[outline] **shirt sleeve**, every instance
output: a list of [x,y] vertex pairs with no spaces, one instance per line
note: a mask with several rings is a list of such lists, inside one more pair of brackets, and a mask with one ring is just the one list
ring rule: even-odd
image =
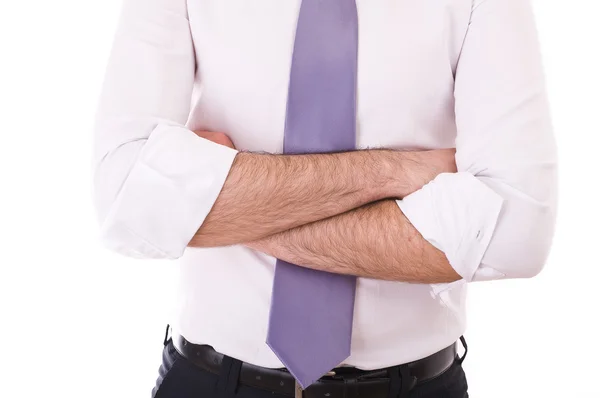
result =
[[[529,0],[476,0],[473,5],[471,19],[457,68],[455,80],[455,110],[457,130],[456,157],[458,173],[442,174],[421,189],[397,202],[401,210],[426,240],[445,253],[451,265],[462,278],[458,283],[506,278],[522,278],[535,276],[543,267],[549,252],[555,224],[557,185],[557,160],[534,17]],[[434,292],[439,293],[451,285],[434,285]]]
[[101,229],[101,239],[109,248],[128,256],[148,258],[176,258],[182,255],[187,245],[208,214],[224,183],[237,151],[200,138],[184,126],[189,115],[195,70],[195,59],[185,0],[125,0],[108,64],[96,119],[94,138],[94,198]]

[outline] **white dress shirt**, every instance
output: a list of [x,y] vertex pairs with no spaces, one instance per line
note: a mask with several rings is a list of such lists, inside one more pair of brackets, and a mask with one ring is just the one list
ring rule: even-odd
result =
[[[369,370],[422,358],[456,341],[465,329],[466,282],[535,276],[545,264],[553,234],[556,206],[556,155],[533,16],[529,0],[357,0],[359,29],[357,148],[430,149],[456,147],[457,174],[442,174],[421,189],[396,203],[424,238],[443,252],[462,279],[449,285],[413,284],[358,278],[351,355],[345,363]],[[191,130],[201,129],[228,133],[239,150],[281,153],[290,64],[300,0],[126,0],[109,63],[95,129],[95,197],[104,243],[113,250],[133,257],[177,259],[179,282],[174,329],[192,342],[210,344],[220,352],[257,365],[272,367],[283,366],[265,343],[275,258],[241,246],[205,249],[185,248],[217,199],[237,152],[196,136]]]

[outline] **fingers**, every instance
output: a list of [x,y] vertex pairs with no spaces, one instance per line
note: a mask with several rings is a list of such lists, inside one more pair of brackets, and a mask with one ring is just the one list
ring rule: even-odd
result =
[[194,131],[195,134],[202,138],[209,140],[218,144],[226,146],[235,149],[234,145],[230,138],[224,133],[220,132],[202,131]]

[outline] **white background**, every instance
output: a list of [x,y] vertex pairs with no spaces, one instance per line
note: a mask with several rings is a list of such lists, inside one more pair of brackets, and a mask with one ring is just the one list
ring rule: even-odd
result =
[[[129,260],[105,251],[98,245],[90,194],[91,124],[119,9],[119,1],[42,0],[0,1],[0,393],[4,397],[148,397],[159,367],[167,307],[163,279],[169,276],[170,263]],[[600,397],[600,309],[599,197],[600,145],[600,5],[597,0],[535,0],[560,156],[561,193],[558,226],[554,247],[545,271],[533,280],[473,284],[469,302],[470,321],[467,336],[471,349],[466,365],[472,397]]]

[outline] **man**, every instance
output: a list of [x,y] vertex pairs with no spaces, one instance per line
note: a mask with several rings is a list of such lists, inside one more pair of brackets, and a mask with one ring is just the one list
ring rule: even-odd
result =
[[172,338],[166,340],[155,397],[347,397],[467,397],[467,384],[456,345],[465,329],[465,296],[467,282],[532,277],[541,271],[551,246],[556,208],[556,158],[533,15],[528,0],[383,1],[323,0],[282,1],[126,0],[109,65],[97,119],[95,153],[95,197],[105,243],[114,250],[133,257],[178,259],[180,279],[177,319],[172,319]]

